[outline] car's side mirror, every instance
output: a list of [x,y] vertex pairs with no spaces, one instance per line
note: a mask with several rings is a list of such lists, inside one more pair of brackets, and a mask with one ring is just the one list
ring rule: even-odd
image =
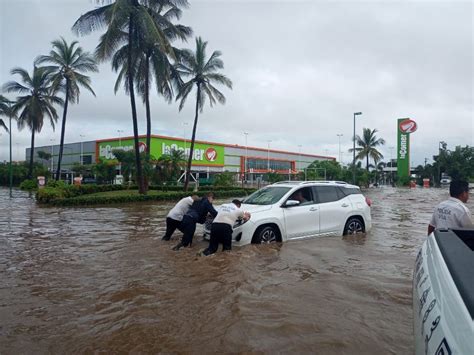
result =
[[300,204],[300,201],[296,200],[287,200],[283,206],[284,207],[289,207],[296,206]]

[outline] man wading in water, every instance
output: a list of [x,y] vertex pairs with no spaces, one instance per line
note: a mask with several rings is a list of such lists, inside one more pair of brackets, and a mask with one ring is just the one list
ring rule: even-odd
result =
[[193,237],[196,229],[196,223],[204,224],[206,217],[209,213],[214,219],[216,217],[217,213],[212,204],[214,200],[214,193],[210,192],[204,197],[198,200],[193,202],[193,203],[187,212],[183,217],[180,227],[180,230],[184,233],[181,242],[176,245],[172,250],[177,251],[183,247],[191,246]]
[[469,184],[465,181],[453,180],[450,185],[450,198],[440,203],[435,209],[428,227],[428,236],[436,229],[451,229],[472,227],[472,220],[470,211],[465,205],[469,198]]
[[182,231],[180,226],[183,219],[184,214],[187,213],[192,204],[200,198],[196,195],[192,195],[181,199],[169,212],[166,219],[166,233],[161,239],[165,241],[169,241],[172,235],[177,228]]
[[211,228],[210,240],[209,247],[200,254],[207,256],[216,252],[220,243],[223,243],[223,251],[231,250],[233,226],[238,219],[242,219],[246,222],[251,217],[249,212],[244,212],[241,208],[241,201],[234,199],[232,203],[224,204],[220,207],[217,215],[212,223]]

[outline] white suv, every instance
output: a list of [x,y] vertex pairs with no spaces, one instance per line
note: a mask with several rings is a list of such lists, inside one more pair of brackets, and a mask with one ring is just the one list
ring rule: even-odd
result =
[[279,242],[316,236],[338,236],[369,231],[371,227],[370,200],[363,196],[358,186],[350,185],[344,182],[328,181],[281,182],[267,186],[255,192],[243,200],[242,208],[251,213],[251,219],[247,222],[234,225],[233,241],[234,245],[243,245],[251,243],[262,243]]

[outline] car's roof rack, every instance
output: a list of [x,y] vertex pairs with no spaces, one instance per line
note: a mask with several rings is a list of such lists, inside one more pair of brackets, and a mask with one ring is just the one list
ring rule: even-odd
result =
[[284,184],[300,185],[317,183],[330,184],[339,184],[350,185],[346,182],[342,181],[337,181],[319,180],[316,180],[312,181],[280,181],[273,184],[273,185]]

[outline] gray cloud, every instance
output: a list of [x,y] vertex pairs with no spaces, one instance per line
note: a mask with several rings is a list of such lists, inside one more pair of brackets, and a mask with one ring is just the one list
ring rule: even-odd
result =
[[[341,142],[345,162],[351,161],[347,151],[352,145],[352,112],[362,111],[364,115],[357,117],[357,134],[361,133],[362,127],[377,128],[387,144],[382,150],[386,158],[390,158],[390,146],[396,145],[396,118],[409,116],[418,122],[419,129],[412,137],[412,161],[417,164],[437,153],[438,141],[445,140],[451,149],[458,145],[474,145],[473,98],[473,43],[472,2],[386,1],[349,2],[315,1],[288,2],[274,1],[256,1],[234,2],[200,1],[191,3],[190,9],[186,10],[181,23],[191,26],[196,34],[209,41],[208,51],[221,50],[225,64],[224,73],[235,82],[233,91],[222,89],[227,98],[226,106],[206,107],[199,120],[198,139],[244,144],[244,131],[249,132],[248,145],[266,147],[269,139],[271,148],[297,151],[300,144],[302,152],[338,156],[338,134],[343,134]],[[33,59],[39,54],[49,51],[50,41],[61,35],[69,40],[76,39],[69,28],[81,14],[93,8],[94,4],[88,1],[23,1],[7,0],[1,3],[1,41],[0,82],[11,80],[9,71],[14,65],[31,69]],[[116,75],[110,71],[110,63],[103,63],[100,73],[91,75],[97,99],[84,91],[80,104],[72,107],[68,118],[67,141],[79,141],[79,134],[86,134],[88,139],[116,137],[118,128],[131,135],[132,129],[128,97],[121,92],[114,96],[113,89]],[[189,122],[186,128],[188,137],[194,115],[192,99],[179,114],[176,103],[169,105],[154,94],[152,103],[153,133],[176,136],[183,135],[183,122]],[[59,142],[59,132],[46,127],[37,140],[38,145],[49,144],[52,136]],[[86,50],[93,51],[100,34],[77,38]],[[16,141],[23,148],[29,145],[29,132],[14,132]],[[7,143],[4,134],[0,137],[0,160],[8,158]],[[143,118],[140,123],[140,131],[144,134],[145,126]],[[194,48],[194,39],[182,46]],[[144,118],[144,110],[140,108],[140,117]]]

